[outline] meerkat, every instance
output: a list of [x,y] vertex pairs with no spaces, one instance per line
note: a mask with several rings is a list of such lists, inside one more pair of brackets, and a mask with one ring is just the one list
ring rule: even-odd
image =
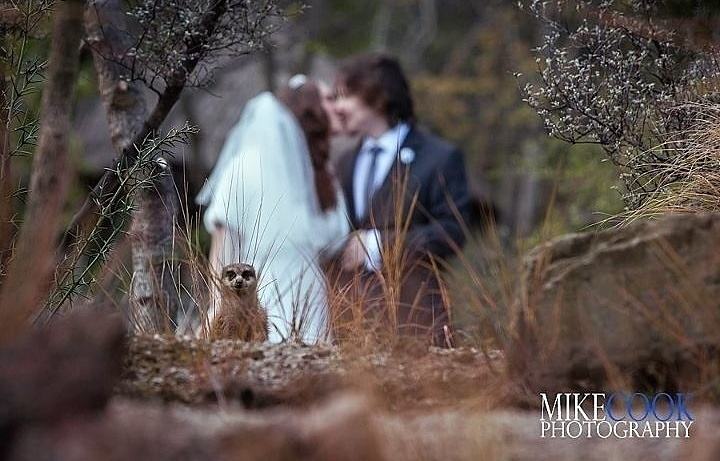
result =
[[245,341],[256,341],[261,342],[268,339],[268,319],[265,311],[261,306],[258,298],[257,287],[258,280],[255,270],[251,264],[240,263],[224,266],[220,278],[221,301],[219,310],[212,324],[210,331],[210,339],[237,339]]

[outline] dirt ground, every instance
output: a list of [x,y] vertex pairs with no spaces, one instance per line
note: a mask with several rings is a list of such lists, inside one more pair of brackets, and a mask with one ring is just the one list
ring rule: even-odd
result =
[[710,406],[699,410],[689,439],[541,439],[538,409],[505,377],[503,353],[466,348],[450,350],[405,346],[382,352],[351,351],[329,346],[271,345],[223,341],[212,343],[176,337],[136,337],[128,340],[122,330],[95,321],[36,337],[0,352],[0,394],[8,398],[0,413],[0,459],[80,461],[93,460],[391,460],[613,460],[627,459],[686,460],[716,460],[720,454],[720,412]]

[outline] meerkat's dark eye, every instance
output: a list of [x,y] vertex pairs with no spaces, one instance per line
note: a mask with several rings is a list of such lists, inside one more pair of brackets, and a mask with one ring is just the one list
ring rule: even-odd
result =
[[247,279],[254,277],[254,272],[250,270],[244,270],[241,274],[242,278]]
[[229,279],[235,278],[236,277],[236,273],[233,271],[231,270],[229,270],[225,272],[225,277]]

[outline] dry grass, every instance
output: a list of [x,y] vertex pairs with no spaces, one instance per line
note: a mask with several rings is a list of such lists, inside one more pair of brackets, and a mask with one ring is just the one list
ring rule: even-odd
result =
[[[717,291],[712,281],[714,270],[719,261],[716,253],[707,251],[717,245],[717,236],[702,221],[679,227],[685,220],[677,216],[673,220],[652,224],[638,222],[629,228],[588,237],[591,251],[577,251],[582,244],[577,240],[564,246],[561,241],[537,250],[526,273],[528,281],[523,288],[525,300],[512,333],[516,335],[509,349],[510,365],[516,376],[534,392],[543,389],[569,391],[623,390],[653,393],[663,391],[692,392],[698,400],[717,402],[719,386],[717,352],[720,347],[718,332]],[[563,253],[572,244],[577,252]]]
[[[407,275],[420,264],[438,278],[440,294],[450,308],[451,329],[446,330],[447,345],[477,347],[489,357],[495,348],[524,356],[519,362],[544,361],[564,342],[558,320],[543,324],[545,317],[539,315],[534,297],[536,288],[544,281],[543,262],[529,272],[523,265],[524,254],[508,254],[492,221],[488,217],[482,237],[462,222],[467,244],[465,249],[455,246],[452,261],[429,260],[420,262],[410,258],[405,248],[411,212],[420,213],[416,197],[409,197],[405,208],[401,202],[393,210],[393,240],[383,246],[383,268],[378,277],[379,290],[370,290],[356,273],[352,280],[329,279],[327,289],[332,334],[322,338],[339,342],[345,352],[350,354],[382,350],[409,350],[398,329],[401,306],[400,292]],[[712,359],[716,352],[705,343],[701,348],[683,322],[689,318],[708,327],[720,324],[712,303],[700,296],[701,290],[682,276],[693,268],[684,267],[672,247],[660,248],[658,254],[679,282],[673,289],[673,295],[662,303],[650,303],[629,293],[624,306],[617,306],[625,315],[647,319],[653,329],[687,353],[689,367],[694,370],[693,379],[682,384],[713,398],[718,394],[718,365]],[[214,270],[201,241],[198,216],[192,216],[187,205],[190,199],[186,196],[179,199],[184,204],[174,240],[173,257],[167,261],[169,273],[181,302],[179,315],[168,318],[168,328],[162,334],[191,334],[201,338],[207,338],[217,282]],[[98,276],[90,304],[97,306],[110,304],[126,313],[131,323],[133,308],[129,305],[131,277],[127,244],[122,240]],[[705,183],[712,192],[720,180],[704,162],[714,155],[720,141],[720,133],[709,125],[720,118],[712,118],[690,138],[694,155],[688,155],[688,171],[695,182],[684,191],[696,190]],[[491,408],[501,403],[534,404],[536,399],[531,387],[524,387],[528,376],[509,373],[504,369],[494,370],[493,389],[484,387],[480,407]],[[628,376],[637,372],[618,363],[604,348],[600,331],[593,324],[577,324],[577,328],[584,331],[604,369],[602,382],[617,387],[630,387]],[[289,321],[295,328],[287,340],[294,341],[302,337],[311,304],[300,292],[294,298]],[[688,194],[675,200],[685,206],[715,208],[709,194]],[[526,349],[518,348],[518,338],[535,335],[542,329],[550,331],[546,342]],[[367,305],[387,305],[386,316],[372,318],[367,315]],[[508,388],[514,391],[525,388],[525,393],[512,402],[508,401]],[[396,194],[404,196],[407,178],[394,184]],[[559,319],[564,307],[558,299],[550,318]],[[702,150],[703,135],[709,143],[703,161]],[[712,336],[709,343],[718,345],[720,338]],[[430,343],[422,338],[418,343],[423,347]]]
[[720,143],[720,105],[707,103],[685,105],[679,109],[695,114],[695,121],[690,129],[677,133],[666,142],[652,149],[660,157],[667,161],[642,166],[651,171],[644,177],[639,177],[636,182],[638,189],[630,192],[643,193],[642,184],[649,182],[658,184],[657,189],[647,196],[639,208],[628,210],[606,220],[623,225],[639,219],[660,217],[668,213],[720,212]]

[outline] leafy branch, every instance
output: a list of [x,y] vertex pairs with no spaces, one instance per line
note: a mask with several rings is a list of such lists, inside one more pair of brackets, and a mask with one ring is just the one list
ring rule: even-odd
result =
[[56,275],[56,290],[51,294],[44,312],[37,318],[48,320],[67,304],[71,304],[76,297],[85,297],[91,292],[97,271],[107,260],[115,243],[125,232],[125,226],[135,207],[133,200],[139,190],[153,187],[158,177],[169,174],[165,157],[172,156],[175,148],[180,144],[186,144],[190,136],[198,132],[197,128],[186,123],[181,127],[172,129],[160,137],[146,137],[140,146],[134,146],[136,160],[129,164],[120,161],[111,169],[107,169],[107,173],[113,176],[118,186],[109,194],[100,194],[95,204],[98,210],[98,218],[85,238],[77,242],[66,260],[61,263],[59,271]]

